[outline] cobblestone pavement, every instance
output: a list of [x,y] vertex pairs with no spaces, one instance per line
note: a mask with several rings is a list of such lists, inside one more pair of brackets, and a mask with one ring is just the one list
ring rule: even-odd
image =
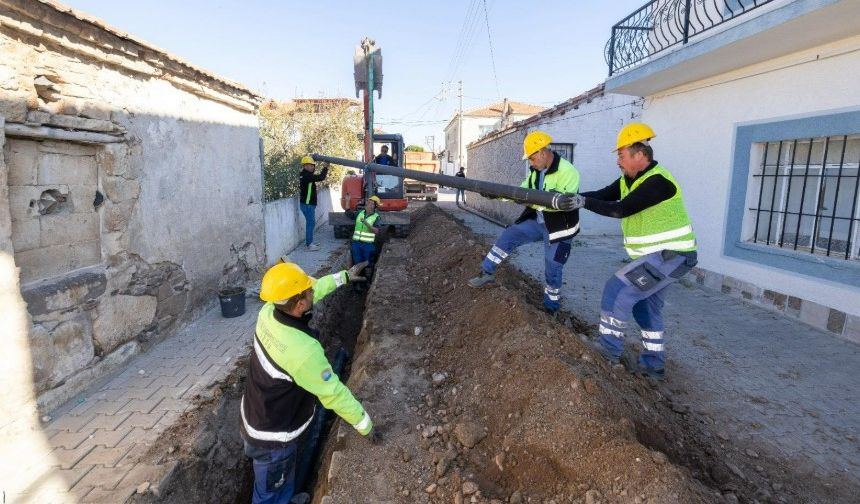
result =
[[[43,453],[20,467],[16,474],[4,475],[1,479],[15,484],[3,489],[5,502],[66,503],[75,502],[122,503],[133,494],[139,485],[148,481],[156,490],[159,479],[169,472],[169,468],[149,466],[136,461],[194,402],[194,398],[225,377],[232,371],[238,358],[248,353],[257,313],[260,307],[255,286],[249,290],[245,315],[230,319],[222,318],[218,305],[176,335],[156,345],[147,352],[132,359],[123,370],[50,414],[51,420],[43,425],[44,446],[33,448]],[[343,248],[344,242],[334,240],[330,229],[322,228],[318,232],[321,251],[311,252],[301,246],[287,255],[311,274],[327,264],[332,253]]]
[[[860,487],[860,404],[857,387],[860,370],[860,346],[732,297],[685,282],[670,288],[665,310],[668,364],[666,385],[672,393],[673,402],[684,405],[723,442],[741,448],[737,454],[754,467],[759,456],[780,459],[797,471],[827,481],[839,481]],[[622,264],[625,255],[620,245],[620,236],[585,236],[579,235],[564,271],[563,308],[594,327],[588,336],[595,337],[603,284]],[[541,244],[521,247],[512,257],[513,265],[542,283],[544,264]],[[491,243],[501,233],[501,228],[459,209],[451,203],[438,204]],[[628,330],[628,342],[638,341],[638,331]]]

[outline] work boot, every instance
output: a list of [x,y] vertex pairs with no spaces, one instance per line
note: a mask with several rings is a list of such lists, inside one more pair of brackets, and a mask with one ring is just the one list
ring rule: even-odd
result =
[[482,270],[479,275],[469,280],[468,283],[469,286],[475,288],[480,288],[495,285],[495,275],[486,272]]
[[315,243],[312,243],[308,245],[307,248],[309,251],[318,251],[320,250],[320,246],[319,245]]
[[599,355],[611,365],[619,364],[620,360],[619,358],[613,355],[598,341],[594,341],[592,344],[593,348],[599,353]]
[[665,371],[663,368],[657,369],[647,367],[638,362],[637,358],[626,353],[622,356],[621,361],[627,371],[635,375],[660,381],[664,380],[665,376]]

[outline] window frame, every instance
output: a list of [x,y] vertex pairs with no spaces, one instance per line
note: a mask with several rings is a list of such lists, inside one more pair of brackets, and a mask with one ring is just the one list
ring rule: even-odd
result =
[[850,136],[860,133],[860,107],[791,117],[736,124],[734,132],[733,157],[723,247],[723,253],[727,256],[821,279],[854,286],[860,285],[860,260],[823,256],[789,248],[779,248],[768,245],[746,241],[745,233],[750,229],[750,221],[754,222],[754,217],[748,209],[755,207],[759,197],[758,188],[753,182],[753,175],[760,166],[762,149],[768,142],[791,141],[795,139]]

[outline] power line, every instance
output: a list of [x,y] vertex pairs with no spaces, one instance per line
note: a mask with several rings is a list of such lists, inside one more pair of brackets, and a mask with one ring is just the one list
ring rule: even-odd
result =
[[497,74],[492,40],[488,17],[486,1],[487,0],[483,0],[484,15],[487,31],[492,66],[495,84],[497,92],[498,98],[501,101],[501,96]]

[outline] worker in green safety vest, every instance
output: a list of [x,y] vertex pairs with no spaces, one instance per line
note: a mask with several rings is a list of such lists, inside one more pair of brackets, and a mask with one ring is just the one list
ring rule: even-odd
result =
[[241,401],[241,432],[245,445],[245,453],[252,459],[255,478],[252,503],[288,503],[293,495],[297,440],[311,423],[319,400],[323,407],[330,409],[374,444],[380,442],[379,434],[366,410],[334,372],[318,339],[318,332],[309,326],[313,305],[344,284],[365,280],[360,276],[367,263],[357,263],[348,270],[314,279],[293,263],[280,262],[267,271],[262,280],[260,296],[266,303],[258,314],[245,391]]
[[352,263],[355,264],[366,261],[369,263],[368,267],[365,271],[365,277],[371,278],[377,254],[375,240],[380,228],[378,220],[380,216],[377,209],[381,202],[380,198],[376,194],[367,199],[364,209],[359,212],[356,218],[354,230],[351,243],[351,253]]
[[[665,377],[664,325],[662,310],[667,289],[697,264],[697,247],[694,231],[683,201],[681,188],[671,173],[653,159],[653,150],[648,142],[657,135],[647,124],[631,122],[620,130],[617,141],[617,163],[623,175],[604,189],[581,193],[577,205],[604,216],[620,218],[625,248],[632,261],[618,271],[605,284],[602,296],[598,348],[602,356],[612,363],[623,362],[630,372],[659,380]],[[624,330],[631,314],[640,327],[643,349],[636,360],[623,352]]]

